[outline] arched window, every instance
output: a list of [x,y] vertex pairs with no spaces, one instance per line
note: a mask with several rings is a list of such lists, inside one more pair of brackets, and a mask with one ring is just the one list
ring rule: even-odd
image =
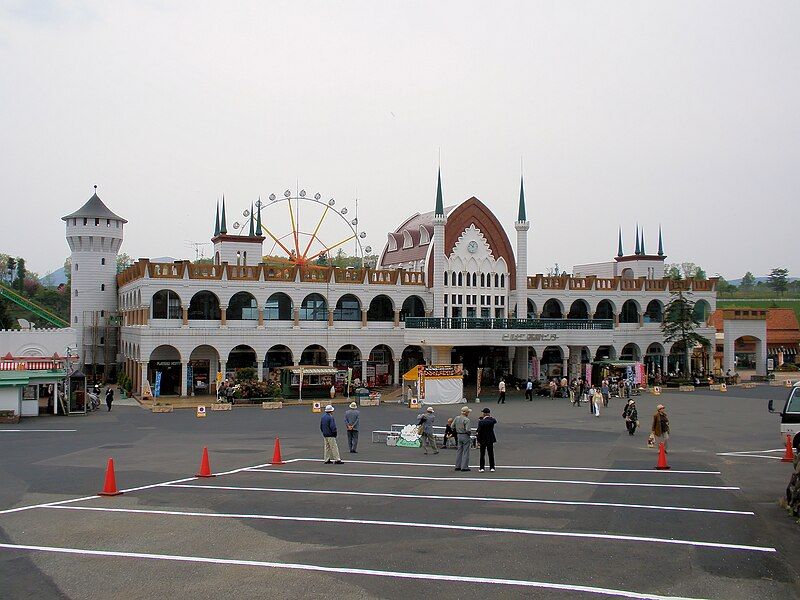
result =
[[594,319],[601,320],[614,320],[614,312],[615,310],[613,304],[608,300],[603,300],[598,303],[596,311],[594,315]]
[[702,299],[695,302],[693,310],[693,317],[702,324],[705,324],[710,316],[711,311],[709,303]]
[[367,317],[368,321],[373,321],[382,322],[393,321],[394,317],[394,311],[392,302],[386,295],[378,295],[371,302],[368,310]]
[[315,293],[307,296],[302,302],[300,310],[300,320],[323,321],[327,320],[327,307],[325,299],[320,295]]
[[494,278],[494,287],[500,287],[500,282],[499,275],[495,273]]
[[500,283],[499,287],[502,288],[506,287],[505,286],[505,278],[504,274],[500,274]]
[[339,299],[333,314],[334,321],[361,321],[361,307],[358,298],[351,294],[346,294]]
[[581,319],[588,320],[588,307],[587,303],[583,300],[578,299],[574,301],[571,306],[567,316],[568,319]]
[[151,303],[153,319],[177,319],[181,318],[181,304],[179,296],[174,292],[170,290],[160,290],[153,295]]
[[458,285],[459,286],[463,286],[463,273],[461,272],[459,272],[457,277]]
[[266,302],[264,318],[267,320],[292,320],[292,302],[288,295],[278,292],[271,295]]
[[480,285],[482,286],[480,287],[485,287],[486,281],[485,273],[481,273],[480,279],[481,281]]
[[258,305],[254,296],[248,292],[237,292],[230,300],[226,313],[227,319],[234,320],[258,320]]
[[535,303],[531,300],[527,298],[527,315],[526,315],[528,319],[534,319],[538,318]]
[[644,323],[660,323],[663,319],[663,308],[661,302],[658,300],[651,300],[648,304],[644,316]]
[[444,285],[447,286],[448,284],[448,276],[449,272],[448,271],[444,271]]
[[188,314],[189,320],[220,320],[221,316],[219,301],[216,295],[208,291],[202,291],[195,294],[191,299]]
[[546,318],[559,319],[563,318],[563,314],[561,306],[559,302],[555,299],[549,299],[544,303],[542,310],[541,318]]
[[400,314],[400,320],[405,321],[406,317],[425,317],[425,311],[423,302],[417,295],[412,295],[405,299],[402,306]]
[[639,321],[638,305],[632,300],[626,300],[622,307],[620,315],[620,323],[638,323]]
[[105,284],[101,284],[101,291],[105,291]]

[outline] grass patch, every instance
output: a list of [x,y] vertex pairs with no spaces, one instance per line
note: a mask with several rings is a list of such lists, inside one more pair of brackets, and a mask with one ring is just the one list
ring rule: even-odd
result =
[[779,299],[771,300],[759,300],[736,299],[735,300],[718,298],[717,303],[717,308],[742,307],[765,308],[789,308],[793,309],[799,321],[800,319],[800,299],[794,300],[783,300]]

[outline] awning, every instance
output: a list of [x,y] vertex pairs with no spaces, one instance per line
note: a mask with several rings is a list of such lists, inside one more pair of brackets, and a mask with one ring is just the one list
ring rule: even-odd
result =
[[290,373],[295,374],[300,374],[301,372],[305,375],[313,374],[314,375],[333,375],[337,374],[338,370],[334,368],[328,367],[304,366],[306,367],[293,367],[289,369]]
[[413,366],[410,370],[403,374],[402,380],[406,381],[416,381],[418,378],[418,366]]

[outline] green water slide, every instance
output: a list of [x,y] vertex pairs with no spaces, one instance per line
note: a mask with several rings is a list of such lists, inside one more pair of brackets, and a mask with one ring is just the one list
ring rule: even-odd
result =
[[69,323],[65,320],[46,309],[22,296],[2,283],[0,283],[0,297],[8,300],[37,316],[39,318],[56,327],[63,328],[69,327]]

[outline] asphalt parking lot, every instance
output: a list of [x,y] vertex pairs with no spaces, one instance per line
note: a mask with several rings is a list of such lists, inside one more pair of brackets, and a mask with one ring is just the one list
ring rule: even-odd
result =
[[[370,443],[369,431],[412,421],[416,413],[400,406],[364,407],[359,454],[343,454],[345,465],[322,465],[318,416],[301,407],[271,412],[247,407],[198,419],[191,410],[155,415],[131,406],[80,418],[42,418],[0,428],[0,575],[3,598],[141,598],[169,595],[176,598],[263,597],[349,598],[446,597],[627,598],[798,598],[800,529],[776,503],[788,481],[790,466],[779,461],[778,418],[766,412],[767,398],[784,399],[784,389],[762,386],[754,389],[638,397],[642,431],[632,438],[624,431],[619,398],[597,418],[563,400],[511,401],[505,405],[487,404],[498,419],[497,473],[453,473],[454,450],[427,457],[419,450]],[[653,470],[657,454],[645,445],[649,419],[657,402],[666,403],[671,422],[670,472]],[[106,458],[115,458],[121,497],[99,498]],[[202,446],[209,449],[214,478],[196,479]],[[280,435],[285,465],[270,466],[274,437]],[[442,422],[459,407],[439,407],[436,412]],[[335,412],[341,431],[343,408]]]

